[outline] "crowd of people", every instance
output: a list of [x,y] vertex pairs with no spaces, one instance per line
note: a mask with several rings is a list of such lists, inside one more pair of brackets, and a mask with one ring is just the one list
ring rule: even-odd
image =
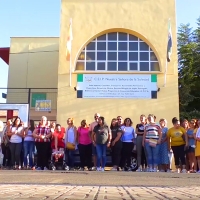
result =
[[[94,116],[94,122],[88,124],[85,119],[81,121],[80,126],[76,127],[73,118],[67,118],[67,128],[53,122],[47,121],[47,117],[43,116],[39,124],[35,125],[35,121],[31,120],[26,128],[20,118],[16,117],[13,122],[10,118],[5,126],[0,121],[0,160],[1,168],[21,169],[49,170],[49,160],[55,159],[57,161],[61,152],[65,153],[63,157],[69,170],[74,170],[75,166],[75,160],[74,153],[78,149],[80,157],[80,166],[79,170],[100,171],[104,171],[106,164],[107,149],[110,149],[112,160],[112,171],[131,171],[131,160],[133,149],[137,151],[137,163],[138,167],[137,172],[171,172],[171,156],[173,153],[177,173],[200,173],[200,144],[200,120],[193,119],[189,121],[185,119],[181,123],[175,116],[172,120],[173,127],[168,128],[166,119],[161,119],[156,123],[156,117],[152,114],[140,116],[140,122],[134,128],[131,118],[124,118],[120,116],[112,119],[110,125],[106,123],[104,117],[97,113]],[[32,155],[37,154],[37,161]]]

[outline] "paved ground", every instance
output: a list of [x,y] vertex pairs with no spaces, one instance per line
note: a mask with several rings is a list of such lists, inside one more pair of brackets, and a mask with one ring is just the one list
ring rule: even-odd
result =
[[54,172],[50,171],[46,172],[28,171],[10,171],[0,170],[0,199],[57,199],[55,200],[74,199],[101,200],[108,199],[127,200],[160,199],[165,199],[180,200],[189,199],[193,200],[200,199],[200,192],[199,188],[200,182],[200,174],[186,174],[164,173],[147,173],[125,172],[60,172],[58,171]]

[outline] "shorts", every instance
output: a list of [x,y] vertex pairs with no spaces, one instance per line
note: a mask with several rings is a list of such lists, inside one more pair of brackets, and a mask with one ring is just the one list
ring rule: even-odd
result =
[[186,153],[195,153],[195,148],[194,148],[190,146],[189,147],[186,151]]
[[97,155],[96,146],[95,147],[93,143],[92,146],[92,155],[95,156]]

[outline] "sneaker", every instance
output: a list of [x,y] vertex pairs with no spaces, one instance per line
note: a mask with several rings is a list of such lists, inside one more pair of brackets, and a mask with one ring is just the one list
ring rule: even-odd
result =
[[155,168],[151,171],[156,172],[157,172],[157,168]]
[[169,169],[165,172],[170,173],[171,173],[171,170]]
[[64,169],[67,171],[69,171],[69,166],[65,165]]
[[47,171],[50,170],[46,167],[45,166],[43,170],[45,171]]
[[135,171],[138,172],[142,172],[142,168],[139,168]]
[[99,167],[97,167],[96,171],[101,171],[101,168]]
[[160,172],[165,172],[163,169],[161,170],[158,171]]
[[37,167],[36,170],[42,170],[41,167]]
[[150,172],[150,168],[148,166],[145,171],[146,172]]
[[84,168],[79,168],[78,172],[79,171],[84,171]]
[[97,167],[92,167],[92,169],[91,167],[92,171],[97,171]]
[[126,170],[129,172],[133,171],[132,170],[130,167]]
[[103,168],[101,168],[101,171],[104,172],[106,170]]
[[177,170],[174,172],[179,173],[182,171],[180,169],[175,169]]
[[196,173],[200,173],[200,170],[196,172]]
[[150,168],[149,167],[148,172],[153,172],[153,170],[154,169]]
[[183,173],[187,173],[187,171],[188,170],[184,169],[180,172]]
[[112,167],[110,171],[117,171],[117,168],[113,167],[113,169]]

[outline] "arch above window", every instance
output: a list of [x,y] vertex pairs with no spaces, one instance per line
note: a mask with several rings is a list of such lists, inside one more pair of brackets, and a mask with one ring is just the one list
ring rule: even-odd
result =
[[79,70],[104,72],[105,71],[124,71],[122,72],[128,71],[132,71],[151,72],[160,71],[160,68],[158,60],[155,54],[148,44],[139,38],[133,35],[127,33],[121,32],[109,32],[111,33],[104,34],[98,37],[86,45],[78,57],[76,65],[76,70],[79,71]]

